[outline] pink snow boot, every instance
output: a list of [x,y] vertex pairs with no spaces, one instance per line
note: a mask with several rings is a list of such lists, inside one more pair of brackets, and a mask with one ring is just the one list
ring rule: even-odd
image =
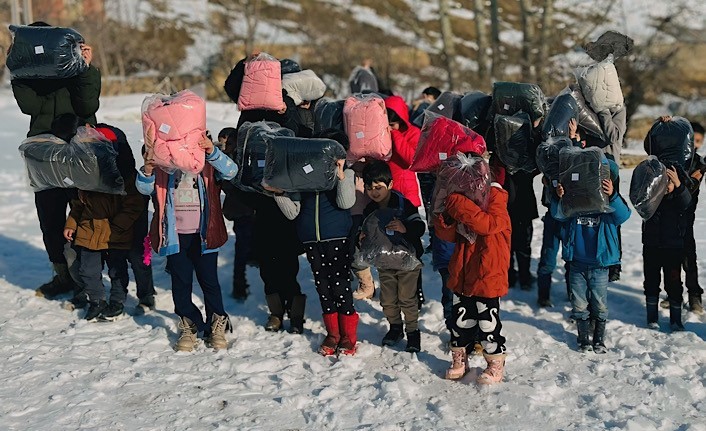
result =
[[453,380],[457,380],[462,378],[469,370],[467,354],[465,346],[461,347],[457,347],[451,346],[452,361],[451,366],[447,369],[446,374],[446,379]]
[[482,385],[500,383],[503,379],[506,354],[503,353],[491,355],[484,353],[483,355],[487,362],[488,366],[480,375],[477,379],[477,383]]
[[319,353],[324,356],[336,356],[338,344],[340,340],[339,321],[339,314],[334,312],[334,313],[323,314],[323,320],[327,331],[327,335],[319,349]]

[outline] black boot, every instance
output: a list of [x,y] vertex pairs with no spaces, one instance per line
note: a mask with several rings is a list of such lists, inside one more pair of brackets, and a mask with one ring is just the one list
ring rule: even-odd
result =
[[40,286],[36,291],[36,295],[44,298],[51,299],[63,294],[73,292],[75,285],[69,273],[68,264],[54,263],[53,268],[56,274],[52,280]]
[[605,345],[604,341],[606,322],[605,320],[600,320],[596,319],[593,337],[593,349],[595,353],[602,354],[607,352],[607,349]]
[[553,306],[550,299],[551,278],[551,274],[538,274],[537,278],[538,294],[538,305],[544,308]]
[[249,286],[247,282],[244,277],[242,278],[234,279],[233,283],[233,287],[231,296],[238,302],[245,302],[249,295]]
[[290,325],[289,332],[295,334],[302,334],[304,330],[304,318],[306,302],[306,295],[302,294],[294,296],[291,302],[291,307],[289,311]]
[[97,321],[97,319],[107,306],[107,303],[103,300],[98,301],[92,301],[88,303],[88,308],[87,312],[84,319],[90,322]]
[[586,320],[579,319],[575,322],[577,323],[578,334],[577,341],[580,352],[589,352],[593,349],[589,340],[590,322],[587,318]]
[[383,338],[382,343],[383,346],[390,346],[394,345],[400,341],[404,337],[403,326],[402,324],[391,324],[389,330]]
[[609,282],[615,282],[620,280],[621,272],[621,265],[617,264],[619,265],[614,265],[609,267]]
[[658,318],[658,309],[659,297],[646,297],[647,326],[652,329],[659,329]]
[[279,331],[282,327],[282,321],[284,314],[284,307],[279,294],[271,294],[266,296],[266,300],[270,313],[267,323],[265,325],[265,330],[273,332]]
[[420,332],[421,331],[418,330],[407,333],[407,341],[406,352],[414,353],[418,353],[421,349],[420,344]]
[[677,332],[684,331],[685,329],[682,323],[682,317],[681,313],[682,309],[682,300],[674,301],[670,299],[670,308],[669,306],[670,314],[670,328],[672,332]]

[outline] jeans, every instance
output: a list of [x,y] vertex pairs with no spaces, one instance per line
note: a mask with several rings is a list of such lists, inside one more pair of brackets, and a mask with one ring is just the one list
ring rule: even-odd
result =
[[439,271],[442,281],[442,295],[441,300],[443,308],[443,314],[446,326],[448,330],[451,330],[451,327],[453,319],[453,300],[454,296],[453,292],[447,286],[448,280],[450,275],[448,269],[449,268],[440,268]]
[[[538,300],[550,300],[550,291],[552,279],[552,275],[557,265],[557,256],[561,249],[561,245],[562,223],[553,218],[548,210],[543,219],[543,232],[541,253],[537,271]],[[565,265],[566,272],[567,296],[571,297],[569,286],[569,264]]]
[[609,269],[605,267],[591,268],[581,264],[572,262],[570,265],[570,273],[569,280],[572,294],[571,299],[573,309],[572,314],[576,320],[589,320],[587,319],[607,320],[608,314],[607,299],[608,279]]

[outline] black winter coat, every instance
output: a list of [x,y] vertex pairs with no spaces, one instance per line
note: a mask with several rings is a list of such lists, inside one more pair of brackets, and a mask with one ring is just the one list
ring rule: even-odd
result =
[[685,179],[682,179],[682,184],[671,193],[664,197],[656,212],[650,219],[643,221],[642,228],[642,245],[663,248],[680,249],[684,247],[684,238],[689,226],[688,208],[691,202],[691,196],[688,189],[685,185]]

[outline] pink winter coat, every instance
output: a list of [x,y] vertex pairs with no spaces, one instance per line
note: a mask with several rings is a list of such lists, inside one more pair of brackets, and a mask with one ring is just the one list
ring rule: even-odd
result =
[[356,95],[346,99],[343,110],[344,122],[344,128],[350,142],[350,147],[348,153],[348,160],[357,161],[363,158],[371,158],[379,160],[389,160],[392,146],[388,120],[384,102],[378,95]]
[[279,61],[267,55],[262,55],[259,57],[245,62],[245,68],[244,75],[237,103],[240,111],[254,110],[259,109],[275,111],[279,111],[285,108],[282,92],[281,65]]

